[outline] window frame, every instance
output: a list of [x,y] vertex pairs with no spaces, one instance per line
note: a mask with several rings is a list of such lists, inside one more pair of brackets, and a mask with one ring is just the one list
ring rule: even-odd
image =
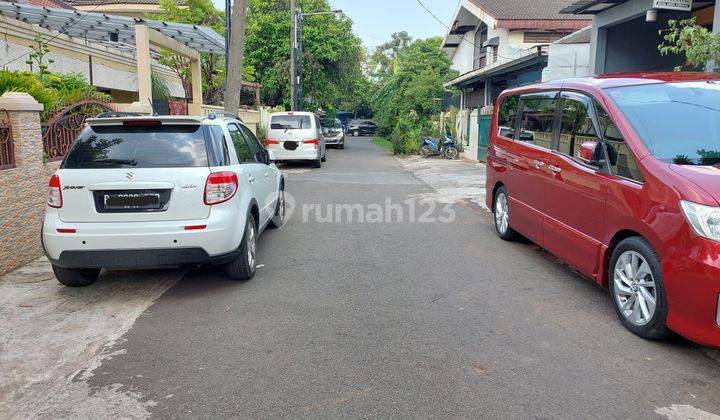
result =
[[[246,164],[252,164],[257,163],[255,156],[252,156],[252,152],[249,148],[249,145],[247,144],[247,140],[239,124],[235,122],[229,122],[227,125],[227,129],[230,134],[231,139],[227,139],[232,142],[232,146],[235,151],[237,162],[237,164],[241,165]],[[246,145],[251,153],[251,160],[245,161],[246,160],[241,161],[234,143],[232,139],[232,133],[231,126],[235,126],[242,139],[246,142]]]
[[[519,141],[517,140],[500,134],[500,110],[507,100],[513,97],[517,97],[518,99],[516,112],[514,125],[513,129],[513,133],[517,133],[518,127],[518,122],[520,119],[523,104],[522,103],[522,94],[511,94],[503,97],[498,108],[497,129],[497,136],[505,140],[510,141]],[[468,145],[469,143],[469,135],[468,137]]]
[[[551,140],[549,148],[532,143],[525,142],[520,140],[520,135],[517,135],[517,139],[512,139],[512,141],[528,146],[532,146],[545,151],[553,151],[555,143],[559,142],[559,134],[561,111],[560,103],[562,90],[558,89],[551,89],[524,93],[519,95],[519,107],[520,111],[516,120],[516,124],[515,133],[522,134],[522,123],[525,110],[525,101],[528,97],[543,96],[557,100],[553,117],[553,123],[551,131]],[[553,98],[549,95],[554,93]]]
[[[562,117],[562,111],[564,111],[564,99],[562,95],[567,93],[585,97],[589,99],[591,105],[588,109],[594,128],[603,147],[603,153],[606,164],[601,167],[593,166],[559,151],[559,145],[560,127],[558,124],[557,135],[557,142],[553,148],[553,152],[563,157],[568,158],[574,163],[621,180],[624,180],[639,185],[644,185],[644,181],[640,181],[613,173],[607,149],[607,142],[604,137],[604,133],[600,131],[599,117],[597,111],[597,106],[601,106],[608,117],[623,137],[623,141],[627,145],[626,135],[620,131],[620,127],[613,118],[612,116],[602,104],[600,100],[591,93],[575,89],[560,89],[560,97],[561,105],[558,109],[561,111],[560,120]],[[640,161],[635,154],[634,150],[628,146],[627,147],[631,155],[640,168]]]
[[[266,164],[267,162],[258,160],[258,153],[267,153],[264,145],[260,143],[257,137],[246,125],[241,123],[240,124],[234,123],[240,127],[240,131],[243,136],[249,144],[250,143],[255,144],[258,149],[257,152],[253,152],[253,157],[256,163],[262,164]],[[250,147],[250,144],[247,145]]]
[[206,125],[206,143],[208,151],[209,161],[211,155],[213,160],[217,157],[215,147],[219,145],[212,141],[212,130],[217,128],[222,136],[220,143],[223,149],[222,154],[225,162],[209,162],[211,167],[224,167],[229,166],[233,163],[231,157],[227,142],[228,140],[222,125]]

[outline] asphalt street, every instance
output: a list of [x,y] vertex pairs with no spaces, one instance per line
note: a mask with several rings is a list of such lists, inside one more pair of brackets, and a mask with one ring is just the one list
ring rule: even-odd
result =
[[[434,191],[365,138],[351,138],[345,150],[330,150],[322,170],[296,165],[286,167],[287,190],[295,199],[295,211],[283,230],[267,230],[260,239],[258,276],[248,282],[229,282],[218,269],[207,268],[189,272],[144,313],[117,344],[118,353],[98,367],[88,382],[92,391],[112,387],[148,403],[148,412],[160,418],[331,418],[344,417],[455,418],[459,417],[572,418],[649,418],[676,413],[720,414],[720,359],[715,352],[680,339],[653,343],[633,336],[622,327],[612,309],[608,292],[579,276],[530,243],[505,243],[495,236],[489,214],[470,202],[453,206],[453,222],[417,220],[432,205],[416,202]],[[389,202],[403,205],[403,220],[374,220],[369,211]],[[367,218],[327,217],[327,209],[360,204]],[[447,219],[449,210],[438,204],[428,218]],[[412,222],[406,200],[420,209]]]

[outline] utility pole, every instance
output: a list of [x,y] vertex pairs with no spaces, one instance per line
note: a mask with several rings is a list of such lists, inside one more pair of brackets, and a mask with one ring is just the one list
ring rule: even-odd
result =
[[232,6],[232,0],[225,0],[225,55],[225,63],[226,77],[227,77],[229,66],[230,47],[231,37],[231,28]]
[[340,10],[333,10],[326,12],[319,12],[303,13],[300,9],[296,7],[296,0],[291,0],[290,6],[291,10],[291,83],[291,111],[303,111],[303,100],[304,102],[302,87],[303,72],[302,65],[303,61],[302,56],[303,52],[302,37],[302,29],[305,16],[331,15],[343,12]]
[[290,84],[291,102],[291,111],[297,111],[297,95],[298,77],[296,68],[297,62],[297,50],[298,32],[297,28],[298,20],[298,16],[296,8],[296,0],[290,0],[291,22],[291,32],[290,36],[291,42]]
[[241,97],[241,84],[244,71],[243,62],[245,43],[245,35],[247,4],[247,0],[235,0],[234,9],[231,23],[230,50],[227,58],[228,66],[226,77],[225,106],[226,111],[237,115]]

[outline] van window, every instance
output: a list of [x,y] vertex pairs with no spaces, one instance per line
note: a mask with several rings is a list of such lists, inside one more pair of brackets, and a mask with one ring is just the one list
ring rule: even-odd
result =
[[557,92],[549,92],[549,93],[526,95],[522,97],[523,103],[523,111],[521,119],[521,131],[518,136],[519,140],[537,145],[549,149],[552,147],[554,118],[557,106]]
[[596,101],[595,105],[597,112],[599,128],[603,134],[603,136],[606,141],[612,174],[639,182],[644,182],[644,178],[639,168],[637,161],[627,145],[622,135],[613,121],[605,109]]
[[208,166],[208,156],[204,132],[201,125],[110,125],[112,126],[89,126],[84,129],[73,145],[62,166],[65,169],[149,168],[175,168]]
[[519,96],[509,96],[504,99],[500,107],[498,117],[498,134],[503,137],[513,139],[515,138],[515,131],[519,102]]
[[592,121],[589,110],[592,102],[589,98],[583,95],[563,93],[563,98],[562,113],[558,151],[571,157],[576,159],[580,157],[578,153],[582,144],[586,142],[594,142],[596,145],[599,140]]
[[246,141],[238,126],[234,124],[230,124],[228,127],[234,147],[236,151],[239,163],[246,163],[255,161],[253,154]]
[[311,117],[307,115],[277,115],[271,117],[271,129],[282,130],[291,130],[308,129],[312,128],[311,121]]

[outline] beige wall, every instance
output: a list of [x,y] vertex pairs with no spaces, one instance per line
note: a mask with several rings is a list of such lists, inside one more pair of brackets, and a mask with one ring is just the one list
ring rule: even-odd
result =
[[[39,257],[43,254],[40,239],[40,233],[44,212],[48,180],[58,167],[60,162],[44,163],[39,114],[37,110],[12,111],[13,106],[7,102],[7,94],[0,98],[0,109],[8,109],[12,124],[14,148],[16,167],[12,169],[0,170],[0,276]],[[24,99],[26,103],[42,107],[31,97]],[[19,106],[26,109],[32,106]]]

